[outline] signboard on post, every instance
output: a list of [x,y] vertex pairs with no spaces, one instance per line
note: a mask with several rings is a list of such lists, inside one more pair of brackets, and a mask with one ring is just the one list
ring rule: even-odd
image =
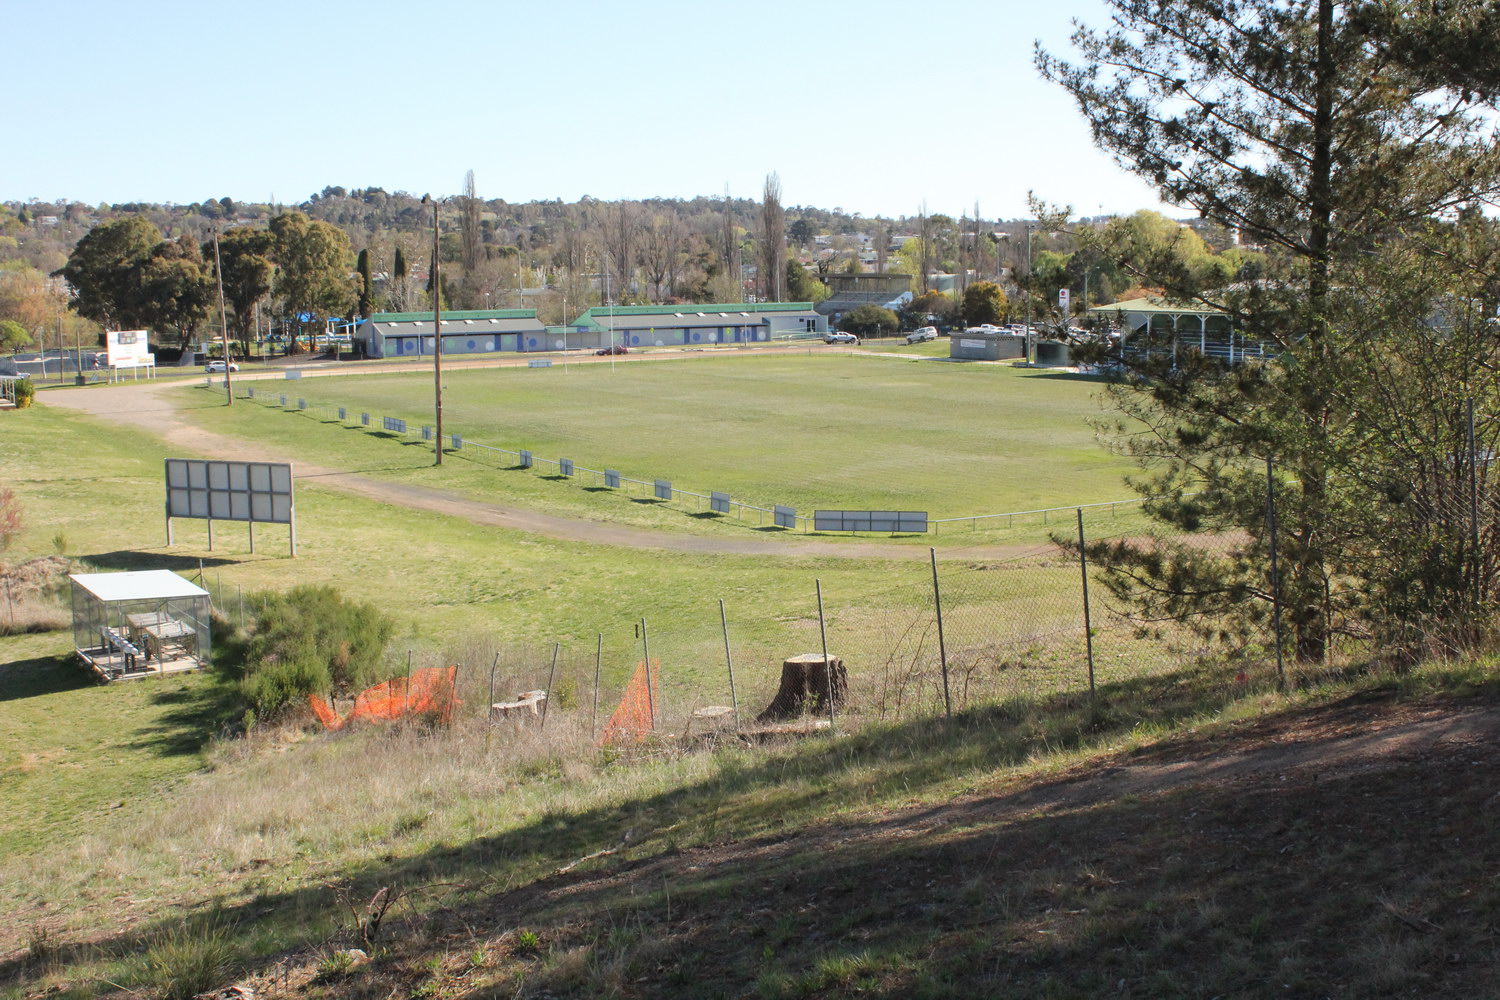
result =
[[1065,316],[1069,313],[1070,301],[1070,289],[1064,287],[1059,290],[1059,306]]
[[148,335],[147,330],[131,330],[127,331],[106,331],[106,364],[111,367],[136,367],[150,364],[153,359],[149,352]]
[[786,528],[795,529],[796,525],[796,512],[795,508],[782,505],[774,505],[773,518],[775,525]]
[[212,548],[212,525],[214,520],[245,521],[250,527],[250,550],[254,552],[254,522],[289,524],[291,555],[296,556],[295,514],[291,464],[170,458],[165,460],[167,545],[173,545],[172,519],[178,516],[208,521],[210,552]]

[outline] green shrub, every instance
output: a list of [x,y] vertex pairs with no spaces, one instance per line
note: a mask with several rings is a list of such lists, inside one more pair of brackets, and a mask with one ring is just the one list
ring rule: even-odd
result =
[[262,606],[247,647],[241,693],[262,718],[311,695],[346,694],[379,682],[385,648],[393,633],[393,622],[371,604],[346,600],[335,587],[307,585],[257,599]]
[[839,329],[856,335],[863,338],[894,334],[899,327],[899,321],[895,313],[887,309],[871,304],[865,304],[856,307],[844,315],[838,324]]
[[35,386],[29,377],[18,379],[14,387],[16,408],[26,408],[31,406],[35,395]]
[[241,962],[242,957],[227,928],[215,922],[196,928],[180,926],[159,935],[146,952],[144,959],[146,981],[157,989],[162,1000],[189,1000],[199,994],[225,985],[235,974]]

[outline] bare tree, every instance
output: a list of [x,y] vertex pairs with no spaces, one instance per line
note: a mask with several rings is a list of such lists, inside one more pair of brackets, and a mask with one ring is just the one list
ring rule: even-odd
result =
[[669,289],[669,294],[675,294],[675,280],[680,258],[684,232],[679,216],[675,210],[670,213],[654,215],[649,226],[643,232],[641,259],[646,272],[647,279],[652,286],[655,301],[660,302],[664,300],[663,288]]
[[774,171],[765,178],[761,216],[760,271],[760,287],[766,300],[774,302],[782,301],[786,273],[786,230],[785,215],[781,200],[782,189],[778,174]]
[[611,295],[617,301],[628,292],[634,276],[639,234],[639,213],[637,204],[620,201],[605,206],[604,217],[601,233],[606,267],[612,272]]

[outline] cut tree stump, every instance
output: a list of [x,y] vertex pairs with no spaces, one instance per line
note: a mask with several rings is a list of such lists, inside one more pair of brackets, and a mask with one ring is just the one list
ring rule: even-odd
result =
[[795,718],[809,712],[819,714],[827,713],[831,675],[833,704],[836,710],[847,701],[848,681],[845,667],[840,657],[828,656],[826,665],[822,654],[803,654],[784,660],[779,691],[770,705],[756,718],[757,722],[773,722]]

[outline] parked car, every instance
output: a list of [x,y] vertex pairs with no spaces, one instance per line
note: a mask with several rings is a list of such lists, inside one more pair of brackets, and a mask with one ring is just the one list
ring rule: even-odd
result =
[[[226,363],[220,359],[206,363],[204,369],[206,373],[223,373],[226,371]],[[232,361],[228,363],[227,369],[230,373],[239,371],[239,365]]]
[[913,331],[906,336],[906,344],[915,344],[935,340],[938,336],[938,332],[936,328],[932,326],[924,326]]
[[613,355],[622,355],[630,353],[628,349],[625,345],[616,344],[608,347],[597,350],[595,354],[600,356]]
[[860,344],[859,338],[855,334],[841,331],[832,331],[824,335],[824,342],[830,344],[842,343],[849,344]]

